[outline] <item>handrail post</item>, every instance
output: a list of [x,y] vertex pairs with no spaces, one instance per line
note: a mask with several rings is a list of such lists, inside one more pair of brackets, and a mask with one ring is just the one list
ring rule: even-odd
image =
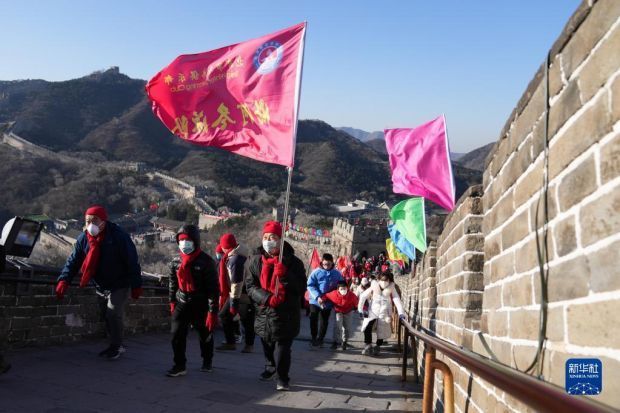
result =
[[431,366],[433,370],[433,373],[435,369],[440,370],[443,374],[444,400],[444,413],[454,413],[454,382],[453,375],[449,367],[443,362],[439,360],[434,360]]
[[[406,382],[407,378],[407,368],[408,348],[407,341],[406,341],[408,337],[408,333],[405,329],[405,341],[403,349],[402,360],[402,365],[401,380],[402,382]],[[400,322],[399,324],[399,333],[400,331]]]
[[425,365],[423,389],[423,413],[432,413],[433,409],[434,385],[434,372],[432,366],[435,359],[435,349],[427,345],[425,348]]
[[412,345],[412,359],[414,371],[414,379],[417,385],[418,383],[419,385],[419,377],[418,354],[418,344],[417,339],[416,337],[412,335],[411,337]]
[[401,345],[402,331],[403,327],[399,318],[397,326],[398,333],[397,336],[398,341],[397,342],[397,351],[400,352],[401,350]]

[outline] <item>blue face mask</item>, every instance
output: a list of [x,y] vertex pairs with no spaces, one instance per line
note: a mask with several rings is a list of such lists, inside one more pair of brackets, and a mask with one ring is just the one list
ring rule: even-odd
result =
[[192,253],[193,252],[195,248],[194,246],[194,242],[189,240],[181,240],[179,243],[179,248],[182,253],[187,255]]

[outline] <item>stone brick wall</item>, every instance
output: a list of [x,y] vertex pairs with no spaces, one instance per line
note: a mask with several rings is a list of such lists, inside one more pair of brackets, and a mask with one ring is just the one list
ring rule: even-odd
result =
[[[434,286],[420,273],[407,283],[407,300],[419,301],[422,296],[436,294],[435,323],[435,330],[440,337],[522,371],[534,360],[538,344],[540,305],[540,282],[536,235],[543,235],[543,177],[548,175],[548,321],[541,367],[543,380],[564,388],[565,363],[568,358],[595,357],[603,361],[603,393],[594,399],[615,407],[620,406],[620,323],[616,322],[620,307],[620,0],[583,1],[550,51],[548,134],[548,163],[545,162],[545,63],[541,66],[508,120],[493,151],[488,157],[482,188],[473,189],[462,197],[437,242],[437,266]],[[455,373],[457,411],[530,411],[527,407],[493,386],[440,356]],[[441,410],[442,383],[436,374],[436,409]]]
[[[0,280],[0,348],[17,348],[27,346],[41,346],[71,342],[87,338],[104,337],[104,324],[100,319],[100,313],[95,292],[92,288],[82,290],[72,286],[62,301],[57,300],[54,293],[54,286],[17,283]],[[147,289],[144,296],[136,301],[130,299],[127,308],[125,323],[125,334],[129,335],[156,331],[161,332],[169,331],[169,311],[167,295]]]

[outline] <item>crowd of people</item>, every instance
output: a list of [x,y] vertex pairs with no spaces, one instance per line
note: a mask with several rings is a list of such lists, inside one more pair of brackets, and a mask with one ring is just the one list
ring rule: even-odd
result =
[[[244,344],[241,353],[253,353],[256,335],[261,341],[265,364],[259,378],[266,381],[276,379],[276,390],[289,390],[292,343],[300,332],[301,310],[305,305],[310,320],[311,350],[323,347],[332,310],[335,314],[331,349],[349,350],[356,315],[362,319],[361,326],[365,344],[361,354],[378,355],[382,344],[391,334],[391,320],[394,305],[399,317],[405,317],[398,290],[385,255],[352,258],[342,271],[336,270],[333,255],[323,254],[320,266],[307,275],[306,268],[289,243],[283,240],[282,225],[274,220],[264,223],[261,242],[252,253],[238,242],[234,234],[228,233],[222,235],[213,257],[202,249],[199,229],[193,225],[183,225],[176,234],[178,253],[171,261],[169,268],[169,301],[171,324],[172,367],[165,374],[171,378],[187,374],[186,344],[190,326],[198,333],[202,360],[201,372],[212,372],[214,351],[236,351],[242,329]],[[79,236],[58,280],[56,291],[57,298],[62,300],[74,278],[79,275],[80,288],[94,284],[109,337],[109,346],[98,354],[109,361],[119,358],[125,351],[123,344],[123,318],[128,298],[139,299],[143,292],[140,266],[136,249],[128,234],[108,219],[105,208],[95,205],[85,211],[85,231]],[[214,346],[214,332],[218,325],[222,325],[225,341],[219,346]],[[376,336],[375,346],[372,339],[373,330]]]

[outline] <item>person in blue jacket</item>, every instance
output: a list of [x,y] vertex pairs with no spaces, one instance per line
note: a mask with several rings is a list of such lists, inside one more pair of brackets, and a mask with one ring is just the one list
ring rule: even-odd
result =
[[[329,318],[331,313],[332,305],[329,301],[324,299],[325,294],[336,289],[339,281],[343,280],[343,276],[334,266],[334,260],[331,254],[325,253],[322,257],[321,266],[313,271],[310,275],[307,282],[307,287],[310,298],[310,323],[312,340],[310,346],[314,348],[323,346],[323,342],[327,331]],[[319,315],[321,323],[319,330]]]
[[117,225],[108,221],[107,213],[103,206],[95,205],[86,210],[85,215],[86,229],[78,237],[71,254],[68,258],[59,278],[56,288],[56,295],[59,300],[63,298],[73,278],[81,271],[79,286],[83,288],[89,285],[93,280],[99,300],[100,305],[105,315],[106,327],[110,340],[110,346],[98,354],[110,360],[117,359],[124,351],[122,344],[123,320],[125,307],[129,296],[137,300],[142,294],[142,285],[141,270],[135,246],[129,235]]

